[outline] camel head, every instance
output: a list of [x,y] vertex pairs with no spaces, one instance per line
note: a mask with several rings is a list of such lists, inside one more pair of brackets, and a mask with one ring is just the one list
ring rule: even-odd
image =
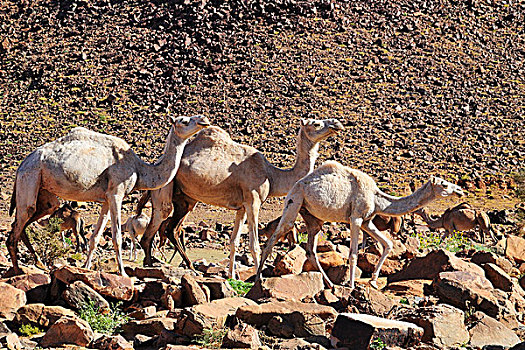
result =
[[459,196],[463,196],[463,192],[460,186],[454,184],[438,177],[437,177],[432,176],[430,180],[430,183],[434,192],[442,196],[442,197],[446,197],[453,194],[457,194]]
[[188,138],[202,129],[210,125],[210,123],[207,117],[200,115],[197,115],[189,117],[177,117],[177,118],[170,116],[170,121],[173,127],[173,130],[176,135],[183,139],[187,139]]
[[301,127],[305,132],[306,136],[314,143],[319,142],[340,131],[344,129],[342,123],[335,119],[326,119],[322,120],[312,119],[301,119]]

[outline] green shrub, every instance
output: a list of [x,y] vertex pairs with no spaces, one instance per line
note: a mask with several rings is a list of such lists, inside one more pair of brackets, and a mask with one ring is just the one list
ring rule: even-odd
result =
[[222,341],[227,332],[227,328],[219,328],[216,327],[212,328],[208,328],[204,329],[202,334],[196,337],[196,343],[200,345],[205,348],[218,349],[221,347]]
[[111,335],[119,332],[121,325],[125,324],[128,320],[128,318],[121,309],[122,302],[111,304],[109,312],[103,313],[92,299],[89,303],[80,305],[79,316],[89,324],[93,331]]
[[69,248],[65,248],[61,240],[60,229],[61,219],[57,218],[50,218],[48,225],[42,228],[39,228],[33,225],[26,229],[26,233],[33,247],[43,263],[48,266],[52,265],[56,259],[66,257]]
[[370,347],[368,347],[372,350],[381,350],[386,348],[386,345],[381,338],[376,338],[370,343]]
[[30,337],[37,334],[43,333],[43,331],[37,327],[30,324],[23,324],[19,329],[20,334],[27,337]]
[[419,239],[420,245],[420,250],[429,249],[444,249],[454,253],[458,252],[463,250],[474,249],[478,251],[492,251],[492,248],[484,246],[480,244],[473,242],[463,235],[462,232],[454,231],[454,233],[443,240],[441,239],[441,235],[437,232],[431,232],[428,234],[415,234],[414,236]]
[[251,289],[254,284],[255,283],[245,282],[233,279],[228,279],[228,282],[233,289],[234,289],[238,296],[244,296]]

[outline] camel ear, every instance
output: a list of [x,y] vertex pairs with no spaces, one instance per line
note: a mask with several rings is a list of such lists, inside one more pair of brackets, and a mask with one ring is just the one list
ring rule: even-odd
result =
[[169,117],[168,117],[171,124],[174,125],[175,125],[176,121],[176,118],[174,116],[170,115],[169,115]]
[[437,178],[435,176],[431,176],[430,181],[431,184],[436,185],[437,183]]
[[306,126],[308,124],[309,120],[301,118],[301,124],[302,126]]

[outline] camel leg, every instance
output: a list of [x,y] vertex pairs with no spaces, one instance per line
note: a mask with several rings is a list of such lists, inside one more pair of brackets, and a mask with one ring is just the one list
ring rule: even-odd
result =
[[328,288],[333,288],[333,284],[328,277],[320,264],[318,257],[316,253],[319,233],[322,227],[323,222],[308,212],[301,211],[301,214],[306,223],[308,238],[307,244],[306,255],[308,260],[312,265],[317,267],[318,271],[322,274],[324,280]]
[[296,218],[303,204],[303,196],[298,190],[292,190],[285,199],[285,205],[282,216],[276,229],[273,234],[267,242],[262,254],[256,276],[256,281],[260,279],[262,270],[265,262],[277,241],[293,227]]
[[76,239],[76,251],[77,253],[81,251],[81,243],[79,235],[79,229],[80,223],[79,221],[75,223],[72,229]]
[[370,282],[371,286],[377,289],[378,288],[377,284],[377,280],[382,266],[388,255],[393,248],[393,244],[391,240],[387,238],[387,236],[377,229],[371,220],[365,221],[362,226],[364,230],[368,232],[371,236],[373,238],[380,243],[383,248],[383,251],[381,256],[372,275]]
[[186,218],[196,206],[197,202],[183,195],[174,195],[173,205],[174,207],[173,214],[168,223],[167,228],[161,235],[167,236],[174,246],[175,250],[169,262],[170,264],[176,253],[179,252],[182,258],[189,268],[193,270],[193,265],[186,253],[185,248],[182,243],[184,240],[184,233],[182,229],[182,226]]
[[[134,229],[135,228],[131,227],[130,226],[129,231],[131,239],[130,249],[129,256],[129,261],[133,261],[133,263],[136,259],[136,248],[137,250],[136,243],[136,239]],[[135,250],[135,255],[133,255],[133,253]]]
[[110,212],[111,218],[112,234],[112,238],[114,249],[116,254],[117,262],[120,274],[125,277],[128,275],[125,272],[123,263],[122,258],[122,245],[121,222],[121,216],[122,196],[117,194],[110,196],[109,201]]
[[81,217],[78,222],[78,230],[80,237],[81,235],[82,241],[81,249],[84,253],[86,251],[88,244],[84,229],[84,225],[85,225],[84,221]]
[[358,253],[358,243],[362,222],[363,220],[360,218],[354,218],[350,220],[349,226],[351,234],[350,249],[349,253],[350,273],[350,279],[349,283],[352,290],[355,286],[355,274],[357,265]]
[[153,208],[152,216],[148,225],[144,233],[140,242],[140,245],[144,251],[145,255],[144,260],[144,266],[152,266],[152,243],[156,233],[163,221],[170,215],[172,207],[170,201],[169,207],[164,205],[162,209]]
[[249,248],[254,261],[255,270],[258,270],[259,261],[260,253],[260,248],[258,238],[258,219],[261,203],[261,201],[258,192],[252,191],[250,195],[251,199],[249,203],[245,207],[248,225],[249,235]]
[[229,278],[236,279],[235,270],[235,261],[236,249],[239,244],[240,238],[240,230],[244,223],[246,219],[246,214],[244,209],[239,209],[236,213],[235,221],[233,230],[230,239],[230,254],[229,269],[228,274]]
[[90,238],[89,245],[89,249],[86,261],[83,267],[89,269],[91,268],[93,256],[102,234],[109,218],[108,214],[109,206],[108,201],[102,204],[101,212],[94,230],[93,234]]

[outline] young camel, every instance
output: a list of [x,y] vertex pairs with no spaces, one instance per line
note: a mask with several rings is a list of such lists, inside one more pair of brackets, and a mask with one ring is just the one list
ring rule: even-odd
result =
[[247,219],[250,242],[250,250],[257,267],[259,262],[258,221],[260,207],[268,197],[284,196],[296,181],[312,171],[318,156],[319,142],[343,129],[343,125],[335,119],[317,120],[302,120],[297,139],[297,157],[294,167],[287,169],[280,169],[269,163],[262,153],[252,147],[240,144],[232,140],[227,132],[217,127],[212,127],[202,131],[194,139],[190,141],[185,149],[175,181],[168,186],[156,191],[151,191],[152,210],[152,219],[141,241],[141,245],[145,251],[144,265],[151,265],[151,241],[162,222],[173,212],[166,231],[168,236],[187,264],[191,267],[191,262],[185,253],[179,239],[182,223],[198,202],[219,206],[236,211],[235,223],[230,241],[229,277],[235,278],[235,269],[234,265],[236,250],[240,239],[239,230]]
[[90,241],[88,256],[85,267],[90,268],[95,250],[108,219],[108,210],[111,216],[112,237],[120,273],[125,276],[121,253],[121,208],[123,197],[134,189],[156,189],[164,186],[172,180],[176,174],[187,138],[210,124],[207,118],[202,116],[170,118],[172,126],[168,135],[164,153],[155,164],[145,163],[133,152],[125,141],[119,138],[95,132],[79,127],[72,129],[69,134],[38,148],[23,161],[17,171],[15,184],[11,201],[10,214],[16,209],[16,217],[7,241],[7,245],[15,273],[22,273],[17,260],[17,243],[21,237],[39,265],[42,266],[24,231],[27,225],[52,212],[59,206],[58,197],[70,200],[103,202],[101,213]]
[[365,231],[382,245],[383,252],[374,272],[370,284],[377,289],[378,275],[384,261],[392,248],[392,242],[376,228],[372,221],[375,215],[379,214],[387,216],[400,216],[417,209],[440,197],[444,197],[454,193],[462,195],[462,191],[460,187],[444,180],[434,177],[411,195],[404,197],[394,197],[382,192],[371,177],[360,171],[346,167],[336,162],[331,161],[325,163],[310,174],[297,182],[290,191],[286,198],[282,218],[275,232],[264,249],[255,280],[259,279],[264,263],[276,242],[282,234],[291,228],[300,210],[304,211],[303,217],[306,223],[308,236],[307,249],[307,258],[322,274],[327,286],[333,287],[333,283],[328,278],[319,263],[316,253],[318,235],[324,221],[348,223],[351,233],[350,260],[350,287],[354,289],[355,271],[357,263],[358,241],[360,229]]
[[[45,226],[49,224],[49,219],[54,218],[61,219],[60,227],[60,231],[62,234],[62,239],[65,245],[65,239],[64,232],[67,230],[72,230],[75,236],[76,240],[76,252],[80,252],[81,250],[85,250],[87,246],[87,241],[84,230],[84,221],[81,217],[80,213],[71,207],[70,203],[64,203],[61,207],[51,214],[49,218],[38,222],[39,225]],[[83,243],[80,241],[80,237],[82,237]]]
[[146,214],[142,213],[129,217],[122,227],[122,232],[129,232],[131,237],[131,243],[129,257],[129,261],[135,261],[137,256],[137,241],[144,233],[146,229],[150,219]]
[[494,242],[497,241],[490,229],[490,220],[488,216],[485,212],[474,209],[469,203],[462,203],[454,207],[448,208],[441,216],[435,217],[430,216],[426,208],[421,209],[415,212],[420,215],[430,228],[435,229],[443,228],[446,230],[441,237],[441,240],[449,236],[455,231],[465,231],[473,229],[479,226],[481,231],[481,242],[485,243],[485,235],[489,235]]

